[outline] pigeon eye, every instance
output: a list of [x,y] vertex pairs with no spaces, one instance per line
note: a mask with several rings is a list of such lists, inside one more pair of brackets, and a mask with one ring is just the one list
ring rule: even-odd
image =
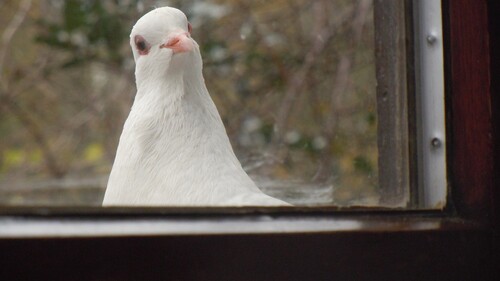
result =
[[134,39],[136,47],[140,55],[145,55],[148,53],[149,49],[148,43],[146,41],[142,36],[138,35]]
[[143,41],[139,41],[135,44],[137,44],[137,47],[139,51],[144,51],[146,48],[146,43]]

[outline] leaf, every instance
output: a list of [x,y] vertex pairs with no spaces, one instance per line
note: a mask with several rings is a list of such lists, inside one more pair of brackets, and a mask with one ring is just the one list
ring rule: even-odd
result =
[[15,148],[11,149],[9,149],[4,152],[3,161],[4,167],[2,168],[6,169],[10,169],[8,168],[19,166],[24,162],[25,154],[23,150]]
[[367,173],[371,173],[373,169],[372,166],[368,160],[363,156],[358,156],[356,157],[355,157],[353,162],[355,170],[360,172]]
[[103,157],[103,148],[102,144],[98,143],[92,143],[88,145],[84,152],[84,159],[89,162],[96,162],[100,161]]

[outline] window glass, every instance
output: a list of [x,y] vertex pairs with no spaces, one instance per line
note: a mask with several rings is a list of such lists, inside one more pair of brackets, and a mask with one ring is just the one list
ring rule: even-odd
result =
[[203,60],[203,72],[207,88],[220,114],[235,153],[247,173],[265,193],[295,205],[319,205],[408,206],[415,158],[411,140],[415,130],[412,91],[414,80],[407,70],[413,62],[412,40],[407,35],[413,26],[409,1],[390,1],[386,5],[370,0],[344,1],[267,0],[263,1],[216,0],[210,1],[1,1],[0,31],[3,37],[0,53],[0,204],[10,206],[37,205],[100,206],[123,126],[135,97],[134,61],[129,43],[129,33],[136,20],[155,7],[168,5],[184,10],[193,28],[192,37],[198,42]]

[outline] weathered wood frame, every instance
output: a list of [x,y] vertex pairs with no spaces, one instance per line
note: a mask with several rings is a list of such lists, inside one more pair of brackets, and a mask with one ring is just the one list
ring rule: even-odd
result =
[[386,206],[404,206],[415,205],[417,196],[410,198],[410,187],[416,188],[417,182],[410,176],[415,174],[416,160],[411,155],[416,155],[415,137],[415,124],[414,117],[415,101],[414,97],[413,48],[412,32],[413,28],[412,19],[412,1],[388,0],[374,0],[376,74],[377,84],[378,140],[378,159],[380,198],[380,204]]

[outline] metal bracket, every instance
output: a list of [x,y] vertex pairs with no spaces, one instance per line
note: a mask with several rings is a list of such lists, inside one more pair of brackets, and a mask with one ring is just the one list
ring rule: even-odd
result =
[[417,0],[413,2],[415,8],[416,46],[417,79],[416,94],[418,118],[417,122],[419,129],[417,134],[419,165],[418,173],[420,194],[419,196],[420,206],[424,208],[443,208],[446,204],[447,187],[446,156],[445,97],[443,47],[442,16],[441,1],[433,0]]

